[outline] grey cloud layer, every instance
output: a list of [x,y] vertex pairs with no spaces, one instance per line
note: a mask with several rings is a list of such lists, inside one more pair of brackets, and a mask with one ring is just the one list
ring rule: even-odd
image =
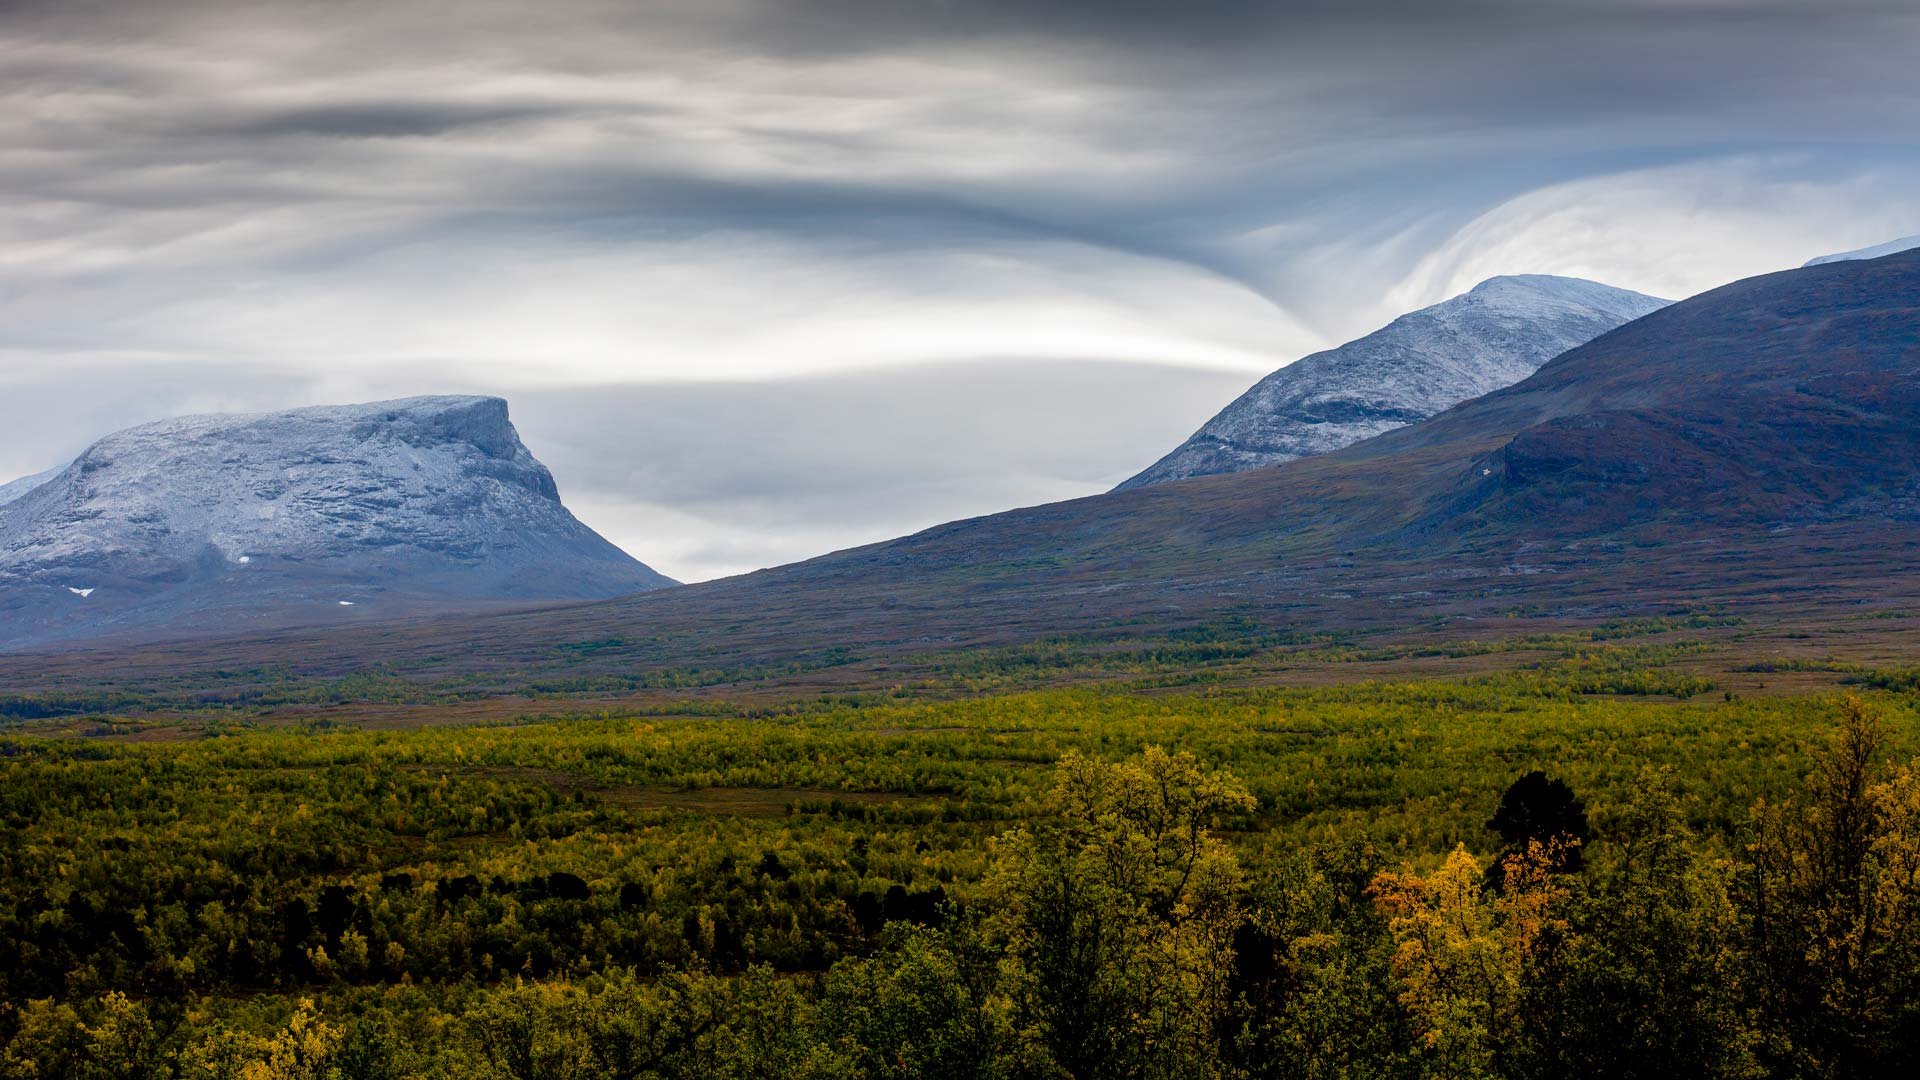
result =
[[[1919,12],[1909,3],[1694,0],[1316,0],[1304,3],[760,0],[270,4],[17,1],[0,8],[0,470],[34,471],[52,451],[170,404],[270,407],[403,389],[506,391],[537,427],[563,401],[609,434],[564,462],[641,557],[681,576],[749,566],[1026,499],[1088,492],[1167,448],[1101,438],[1079,427],[1106,410],[1137,441],[1160,398],[1175,396],[1171,440],[1212,410],[1181,396],[1237,383],[1497,272],[1574,272],[1669,296],[1920,228]],[[937,392],[956,402],[952,431],[1045,423],[1015,398],[1053,401],[1063,431],[1022,430],[1018,461],[997,459],[959,437],[904,454],[929,424],[889,425]],[[806,448],[755,439],[734,425],[784,392],[827,412],[834,392],[872,406],[815,431],[802,411],[761,416],[758,429],[818,435]],[[875,370],[979,360],[980,393],[963,394],[934,374],[890,381]],[[898,514],[859,516],[846,493],[890,484]],[[624,418],[675,435],[615,440]],[[1063,370],[1114,393],[1061,390]],[[666,516],[678,531],[651,544],[645,522]],[[863,462],[890,456],[900,467],[876,476]]]
[[983,214],[1020,228],[1097,237],[1246,272],[1221,242],[1282,220],[1333,235],[1382,209],[1364,200],[1440,181],[1478,194],[1421,210],[1453,218],[1544,180],[1587,175],[1614,153],[1670,159],[1726,148],[1883,139],[1913,116],[1915,13],[1894,4],[1531,3],[1119,4],[818,3],[342,5],[45,5],[4,16],[9,122],[0,123],[13,190],[120,211],[178,211],[182,232],[209,227],[191,212],[291,204],[368,203],[430,219],[469,213],[603,217],[668,214],[803,232],[856,229],[864,206],[880,218],[972,221]]

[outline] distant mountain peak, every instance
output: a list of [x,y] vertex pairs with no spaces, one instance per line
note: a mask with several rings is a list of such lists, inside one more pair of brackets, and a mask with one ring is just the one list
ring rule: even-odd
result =
[[19,499],[58,476],[66,466],[57,466],[42,472],[17,479],[0,485],[0,506],[4,506]]
[[1590,280],[1557,275],[1533,274],[1516,274],[1512,275],[1497,275],[1486,279],[1473,286],[1465,295],[1482,294],[1517,289],[1562,293],[1567,292],[1594,292],[1610,293],[1620,291]]
[[1839,262],[1872,259],[1900,253],[1920,247],[1920,233],[1868,247],[1814,258],[1803,264],[1803,268]]
[[1507,275],[1487,279],[1460,296],[1402,316],[1380,330],[1335,349],[1308,356],[1267,376],[1156,464],[1120,485],[1121,490],[1198,476],[1241,471],[1329,452],[1436,414],[1456,404],[1520,381],[1558,354],[1667,305],[1668,301],[1582,279],[1549,275]]
[[1550,297],[1607,311],[1619,310],[1622,306],[1635,307],[1634,298],[1664,304],[1669,302],[1587,279],[1556,275],[1522,274],[1497,276],[1482,280],[1461,297],[1500,298],[1516,298],[1535,295]]
[[185,416],[146,424],[105,436],[66,467],[0,508],[0,624],[0,643],[178,624],[213,614],[266,626],[348,609],[405,613],[507,601],[605,598],[673,584],[594,533],[565,510],[552,475],[521,442],[500,397],[432,396],[266,413]]

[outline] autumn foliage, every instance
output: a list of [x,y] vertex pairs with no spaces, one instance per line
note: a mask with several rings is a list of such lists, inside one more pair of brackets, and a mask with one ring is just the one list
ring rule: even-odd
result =
[[[1920,1041],[1920,772],[1892,763],[1903,707],[1849,697],[1820,707],[1825,735],[1805,754],[1739,758],[1768,730],[1731,702],[1697,738],[1729,738],[1726,761],[1761,770],[1782,761],[1802,775],[1757,798],[1683,763],[1626,765],[1598,798],[1532,768],[1431,790],[1393,756],[1437,707],[1476,731],[1453,691],[1411,689],[1390,704],[1412,718],[1389,730],[1356,699],[1193,699],[1210,723],[1128,698],[1095,724],[1060,719],[1079,696],[948,706],[847,720],[589,722],[385,735],[272,732],[112,750],[57,740],[8,742],[6,878],[0,885],[0,1077],[372,1078],[377,1077],[1866,1077],[1911,1075]],[[1329,813],[1373,782],[1399,786],[1344,818]],[[1155,740],[1211,747],[1237,769]],[[965,709],[994,719],[962,731],[949,722]],[[1335,716],[1372,735],[1343,740]]]

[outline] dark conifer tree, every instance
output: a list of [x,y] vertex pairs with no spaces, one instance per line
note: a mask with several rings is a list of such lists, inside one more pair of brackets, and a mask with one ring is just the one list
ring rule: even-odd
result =
[[1563,780],[1549,778],[1542,770],[1533,770],[1523,775],[1507,789],[1496,812],[1486,827],[1498,833],[1510,849],[1520,849],[1533,840],[1544,844],[1557,840],[1565,847],[1558,868],[1567,871],[1579,870],[1582,864],[1580,849],[1591,836],[1584,804]]

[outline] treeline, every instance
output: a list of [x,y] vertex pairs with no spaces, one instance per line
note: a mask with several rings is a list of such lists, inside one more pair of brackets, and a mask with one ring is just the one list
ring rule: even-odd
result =
[[[4,1075],[82,1077],[1218,1077],[1906,1077],[1920,1060],[1920,773],[1889,763],[1887,725],[1862,701],[1843,699],[1831,741],[1804,765],[1806,783],[1789,798],[1757,801],[1731,837],[1697,835],[1672,771],[1647,770],[1624,798],[1593,816],[1569,786],[1538,772],[1520,777],[1491,812],[1480,855],[1463,845],[1437,861],[1408,860],[1358,837],[1318,844],[1224,836],[1218,827],[1254,812],[1256,798],[1239,777],[1156,747],[1115,764],[1074,750],[1060,758],[1036,814],[994,837],[966,892],[900,887],[868,900],[822,902],[848,924],[847,956],[785,972],[761,963],[730,973],[712,911],[659,929],[686,942],[685,964],[651,970],[591,961],[602,926],[571,924],[574,964],[487,970],[470,943],[466,969],[415,973],[401,936],[379,941],[360,928],[380,898],[325,890],[264,941],[233,939],[231,949],[256,953],[257,976],[309,984],[304,993],[9,995],[0,1016]],[[516,906],[485,909],[496,883],[470,878],[379,882],[379,896],[429,894],[481,940],[505,921],[553,919],[550,931],[604,899],[570,871],[516,884]],[[771,854],[715,873],[762,883],[769,903],[817,890],[802,861]],[[899,873],[935,851],[901,834],[871,857]],[[125,944],[141,930],[95,911],[95,932]],[[796,943],[821,936],[790,907],[775,903]],[[616,900],[644,912],[655,896],[644,886]]]

